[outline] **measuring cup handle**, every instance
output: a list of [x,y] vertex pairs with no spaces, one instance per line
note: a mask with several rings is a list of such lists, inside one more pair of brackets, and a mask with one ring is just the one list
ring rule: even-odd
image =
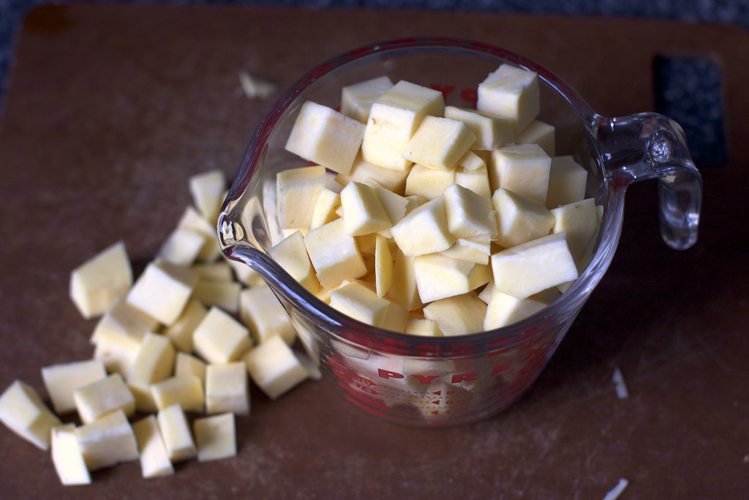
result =
[[656,113],[641,113],[623,117],[610,118],[596,115],[593,120],[591,130],[598,143],[599,152],[603,158],[606,179],[615,186],[625,187],[634,182],[651,179],[659,179],[660,224],[662,239],[671,247],[678,250],[684,250],[694,245],[697,239],[702,197],[702,179],[690,156],[682,128],[675,121]]

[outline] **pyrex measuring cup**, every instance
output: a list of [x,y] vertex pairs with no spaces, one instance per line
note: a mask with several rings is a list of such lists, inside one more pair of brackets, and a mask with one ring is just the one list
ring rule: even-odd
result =
[[[352,404],[387,420],[408,425],[451,425],[479,420],[505,409],[530,386],[543,369],[612,260],[620,236],[625,191],[633,181],[659,179],[661,233],[667,245],[684,250],[696,242],[701,200],[701,177],[691,161],[680,126],[666,117],[649,112],[620,118],[609,118],[596,114],[575,91],[543,67],[506,50],[474,42],[448,39],[403,39],[360,48],[324,63],[307,73],[278,100],[256,132],[248,148],[239,173],[230,190],[219,220],[219,234],[225,256],[248,265],[262,276],[288,310],[305,349]],[[300,106],[308,99],[334,108],[339,105],[342,86],[387,74],[394,82],[405,80],[443,90],[447,104],[470,106],[475,104],[477,84],[504,61],[536,72],[542,82],[540,119],[555,125],[557,132],[557,154],[570,154],[589,171],[587,193],[605,208],[593,259],[576,282],[548,308],[518,323],[499,329],[466,336],[427,338],[386,331],[346,317],[309,293],[267,255],[267,249],[281,238],[277,222],[266,217],[275,202],[275,174],[281,170],[303,166],[305,162],[283,149]]]

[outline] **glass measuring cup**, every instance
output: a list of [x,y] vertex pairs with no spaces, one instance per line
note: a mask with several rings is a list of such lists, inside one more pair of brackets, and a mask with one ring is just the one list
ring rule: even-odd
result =
[[[621,232],[625,189],[635,181],[659,179],[661,233],[666,244],[676,249],[686,249],[696,242],[701,200],[701,177],[691,160],[680,126],[666,117],[653,113],[643,113],[620,118],[609,118],[596,114],[574,90],[541,66],[506,50],[478,43],[451,39],[403,39],[360,48],[321,64],[302,77],[276,103],[252,138],[238,175],[225,200],[219,220],[219,236],[225,256],[249,266],[261,275],[287,309],[306,351],[322,368],[326,376],[353,405],[394,423],[421,426],[455,425],[483,419],[506,408],[531,385],[545,366],[613,258]],[[283,149],[301,104],[308,100],[337,108],[342,86],[387,74],[394,82],[405,80],[442,90],[447,104],[466,106],[475,104],[477,84],[500,64],[505,62],[537,72],[541,83],[541,119],[557,127],[557,154],[570,154],[588,170],[587,195],[605,208],[595,250],[589,265],[571,287],[547,308],[521,322],[499,329],[465,336],[426,338],[382,330],[347,317],[310,294],[267,255],[267,249],[281,238],[277,223],[265,216],[275,202],[275,174],[281,170],[303,166],[305,162]]]

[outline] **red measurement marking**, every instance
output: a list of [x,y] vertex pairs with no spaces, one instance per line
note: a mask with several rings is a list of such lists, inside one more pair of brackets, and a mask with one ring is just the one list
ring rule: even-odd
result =
[[444,98],[447,99],[450,93],[454,90],[455,90],[455,86],[451,85],[446,85],[433,83],[429,86],[433,89],[442,92]]
[[462,374],[454,374],[450,382],[454,384],[462,382],[468,382],[475,381],[477,377],[477,373],[466,373]]
[[498,375],[506,372],[509,371],[512,365],[512,362],[508,361],[501,363],[494,366],[491,373],[492,376]]
[[400,379],[404,378],[404,375],[399,373],[388,370],[383,369],[379,368],[381,369],[378,369],[378,373],[379,377],[386,379],[394,378],[396,379]]
[[477,93],[476,89],[472,88],[465,88],[461,90],[460,97],[464,100],[468,102],[475,108],[477,101]]
[[420,384],[427,385],[431,383],[433,381],[441,377],[439,376],[441,375],[421,375],[413,374],[412,377],[414,377]]

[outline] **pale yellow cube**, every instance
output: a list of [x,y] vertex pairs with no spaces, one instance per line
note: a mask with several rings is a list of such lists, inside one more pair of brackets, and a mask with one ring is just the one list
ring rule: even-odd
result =
[[551,159],[538,145],[531,144],[509,146],[492,152],[492,168],[490,172],[490,179],[493,189],[503,188],[540,203],[545,203],[549,184],[549,178]]
[[204,243],[198,255],[198,260],[205,262],[212,262],[219,258],[221,251],[218,241],[215,222],[210,222],[203,217],[200,213],[192,207],[187,207],[176,227],[188,229],[202,235],[204,239]]
[[219,307],[224,310],[231,313],[239,313],[239,296],[242,289],[240,283],[229,282],[199,281],[193,291],[192,298],[207,307]]
[[286,143],[285,149],[307,160],[321,165],[341,174],[348,175],[364,138],[365,125],[328,107],[307,100],[302,106]]
[[555,220],[553,215],[541,203],[525,198],[510,191],[499,188],[494,194],[492,199],[498,218],[499,233],[496,241],[504,247],[511,247],[548,235],[553,227]]
[[444,336],[454,336],[480,332],[481,333],[487,305],[471,293],[434,301],[425,307],[423,311],[426,318],[436,322]]
[[204,236],[192,230],[178,227],[169,236],[162,246],[158,254],[158,258],[179,266],[189,266],[195,261],[205,243]]
[[409,200],[372,181],[365,181],[365,184],[372,188],[376,193],[392,225],[397,224],[405,215],[409,204]]
[[411,169],[406,180],[406,184],[405,191],[406,195],[417,195],[429,199],[433,199],[439,197],[449,185],[455,183],[455,176],[456,172],[453,170],[437,170],[416,164]]
[[487,199],[491,198],[491,190],[487,166],[484,166],[471,170],[464,168],[457,168],[454,173],[454,183],[470,190],[476,194]]
[[166,325],[170,325],[178,318],[189,299],[193,289],[197,283],[197,278],[189,270],[179,269],[175,266],[171,266],[164,262],[149,264],[128,294],[126,299],[130,305],[151,316]]
[[441,255],[449,258],[476,264],[488,265],[491,253],[491,245],[490,241],[479,238],[473,239],[463,239],[459,238],[448,250],[441,252]]
[[161,334],[147,333],[142,342],[139,350],[128,373],[128,383],[132,385],[147,386],[165,379],[169,377],[173,372],[176,353],[174,347],[169,339]]
[[547,194],[546,203],[547,208],[551,209],[563,205],[584,200],[588,174],[586,170],[581,166],[570,156],[561,156],[552,158],[549,177],[549,186]]
[[199,280],[206,281],[228,282],[233,280],[233,275],[231,266],[225,261],[220,261],[220,262],[201,264],[197,264],[190,267],[191,271]]
[[415,209],[421,206],[430,200],[426,198],[418,195],[409,195],[404,198],[408,201],[407,202],[406,208],[404,216],[409,214]]
[[172,377],[151,385],[150,389],[154,402],[159,410],[163,409],[175,404],[180,405],[185,412],[203,412],[204,396],[203,387],[200,378],[194,375],[182,375]]
[[390,303],[385,299],[381,298],[373,291],[359,282],[352,281],[344,284],[330,293],[330,306],[339,311],[357,320],[371,325],[383,327],[385,324]]
[[132,426],[136,439],[140,456],[140,463],[143,478],[159,477],[174,474],[174,469],[168,455],[164,442],[156,417],[150,415],[134,423]]
[[334,220],[337,216],[336,211],[341,205],[341,201],[339,192],[335,192],[327,188],[323,188],[318,195],[314,205],[310,225],[310,229],[314,229]]
[[295,356],[287,344],[279,337],[272,337],[246,354],[244,359],[247,369],[253,381],[272,399],[276,399],[281,395],[308,378],[308,373]]
[[404,307],[396,303],[388,301],[388,307],[384,322],[381,326],[381,328],[395,332],[404,333],[409,319],[409,311]]
[[152,384],[146,383],[138,383],[128,382],[128,387],[135,400],[136,412],[152,413],[158,411],[158,408],[154,400],[150,388]]
[[367,270],[355,240],[346,229],[344,220],[338,219],[313,230],[304,238],[304,244],[310,259],[315,269],[318,281],[324,288],[331,288],[336,286],[344,280],[358,278],[365,275]]
[[196,328],[205,317],[208,311],[205,306],[196,300],[190,300],[184,308],[179,318],[171,325],[166,328],[163,333],[166,337],[170,339],[176,349],[180,351],[189,353],[193,351],[193,335]]
[[240,415],[247,415],[250,411],[250,403],[248,394],[247,373],[247,368],[243,361],[225,364],[214,364],[208,365],[206,373],[206,412],[210,414],[229,412]]
[[393,282],[387,295],[389,299],[405,308],[407,311],[412,311],[422,308],[422,303],[419,297],[414,268],[415,257],[404,255],[400,250],[396,249],[395,254],[393,272]]
[[90,423],[108,414],[121,410],[129,417],[135,413],[135,400],[120,374],[114,374],[78,388],[73,391],[73,397],[78,414],[84,423]]
[[442,116],[444,111],[444,100],[441,92],[404,81],[400,81],[386,92],[372,105],[366,127],[362,144],[363,158],[368,162],[378,166],[395,170],[406,170],[412,163],[402,156],[411,137],[427,115]]
[[438,337],[443,335],[438,325],[435,321],[428,319],[412,318],[414,319],[410,319],[406,327],[405,333],[421,336],[430,337]]
[[43,450],[49,450],[52,428],[61,425],[59,419],[48,409],[34,389],[30,386],[16,379],[5,391],[0,398],[0,420],[12,431],[35,446]]
[[120,373],[126,378],[130,370],[137,354],[140,349],[142,338],[133,337],[125,335],[110,336],[101,336],[96,343],[93,358],[103,362],[108,372],[113,373]]
[[305,245],[305,240],[301,233],[297,231],[272,247],[269,252],[270,256],[287,272],[304,287],[312,293],[316,293],[321,287],[307,252]]
[[478,295],[478,298],[488,305],[491,299],[494,289],[493,280],[486,285]]
[[462,260],[451,259],[440,254],[431,254],[417,257],[415,261],[415,275],[420,298],[423,303],[431,302],[437,300],[464,294],[486,284],[491,278],[491,272],[488,266]]
[[516,132],[524,129],[538,116],[540,109],[540,93],[538,79],[536,73],[506,64],[502,64],[499,68],[488,76],[478,87],[477,110],[482,113],[514,122]]
[[240,359],[243,354],[253,346],[247,329],[240,323],[226,313],[213,306],[195,331],[193,338],[195,351],[203,358],[210,363],[226,363]]
[[476,141],[476,137],[466,125],[461,121],[454,120],[432,116],[426,116],[407,144],[403,154],[405,159],[430,168],[442,170],[453,170],[462,156],[467,152]]
[[434,199],[415,209],[406,216],[396,225],[391,230],[394,239],[401,251],[407,256],[417,256],[446,250],[455,242],[455,237],[449,232],[448,225],[445,199],[440,197]]
[[189,354],[182,352],[178,352],[176,358],[174,375],[178,377],[192,375],[198,377],[203,385],[205,387],[206,368],[206,364],[197,358]]
[[373,181],[397,194],[403,194],[408,173],[408,170],[394,170],[380,167],[366,161],[359,155],[355,161],[350,176],[350,180],[362,182],[369,181]]
[[73,397],[73,391],[78,388],[103,379],[107,376],[105,366],[101,360],[90,360],[54,365],[42,368],[42,376],[47,392],[50,397],[55,412],[60,415],[70,413],[76,410],[75,401]]
[[124,412],[119,410],[102,417],[95,421],[76,428],[74,432],[87,468],[90,471],[113,466],[119,463],[138,459],[138,450],[135,436]]
[[213,170],[203,173],[191,176],[189,180],[189,190],[192,196],[194,204],[205,218],[212,223],[216,221],[224,195],[226,188],[226,180],[223,171],[219,170]]
[[497,226],[496,217],[493,211],[492,206],[488,199],[480,196],[472,191],[454,183],[445,190],[444,195],[448,225],[448,229],[456,238],[478,238],[487,241],[496,237],[497,233]]
[[578,262],[583,256],[598,228],[598,220],[594,198],[589,198],[578,202],[574,202],[551,210],[555,221],[553,228],[553,233],[565,233],[570,251]]
[[494,278],[494,284],[495,290],[519,298],[525,298],[544,290],[578,278],[578,273],[573,256],[570,252],[565,233],[557,233],[521,244],[492,255],[491,262]]
[[342,88],[341,103],[341,113],[354,119],[362,123],[366,123],[368,119],[372,105],[381,95],[393,87],[392,81],[386,76],[379,77],[349,85]]
[[376,240],[375,257],[375,276],[376,292],[379,298],[383,298],[392,285],[393,279],[393,260],[388,241],[379,235]]
[[63,485],[83,485],[91,483],[90,475],[87,468],[79,445],[75,435],[75,425],[71,424],[67,424],[58,427],[54,427],[51,432],[51,456],[58,477]]
[[132,272],[124,243],[120,241],[104,250],[72,271],[70,279],[69,291],[70,297],[82,315],[87,319],[103,314],[128,293],[133,281]]
[[292,229],[309,228],[315,203],[318,195],[326,185],[327,179],[324,166],[308,166],[300,168],[281,171],[276,175],[276,210],[278,223],[282,229]]
[[197,452],[186,417],[180,405],[176,404],[159,411],[157,417],[159,426],[167,453],[172,462],[182,461],[196,456]]
[[445,118],[462,121],[476,137],[476,141],[473,145],[471,149],[492,150],[514,141],[514,122],[495,117],[485,115],[475,110],[451,106],[445,106]]
[[341,206],[343,210],[343,219],[346,232],[354,237],[373,233],[392,227],[392,223],[375,189],[368,185],[354,181],[349,183],[341,192]]
[[126,300],[121,299],[105,314],[101,317],[96,326],[91,338],[91,342],[95,344],[104,339],[110,340],[119,339],[131,340],[137,344],[139,344],[146,332],[156,330],[158,326],[158,321],[154,318],[143,312],[128,304]]
[[269,287],[257,287],[242,291],[240,302],[241,320],[249,329],[255,341],[261,343],[273,336],[279,335],[289,345],[293,344],[296,337],[296,332],[290,320],[288,313]]
[[198,419],[194,422],[193,426],[197,448],[197,454],[198,460],[202,462],[227,458],[232,457],[236,455],[236,444],[234,416],[231,412],[219,415]]
[[515,142],[518,144],[537,144],[550,156],[555,156],[555,127],[539,120],[534,120],[525,129],[518,133]]
[[545,308],[547,304],[539,300],[534,300],[533,296],[521,299],[494,290],[488,303],[487,310],[483,325],[484,330],[490,330],[510,325],[526,318]]

